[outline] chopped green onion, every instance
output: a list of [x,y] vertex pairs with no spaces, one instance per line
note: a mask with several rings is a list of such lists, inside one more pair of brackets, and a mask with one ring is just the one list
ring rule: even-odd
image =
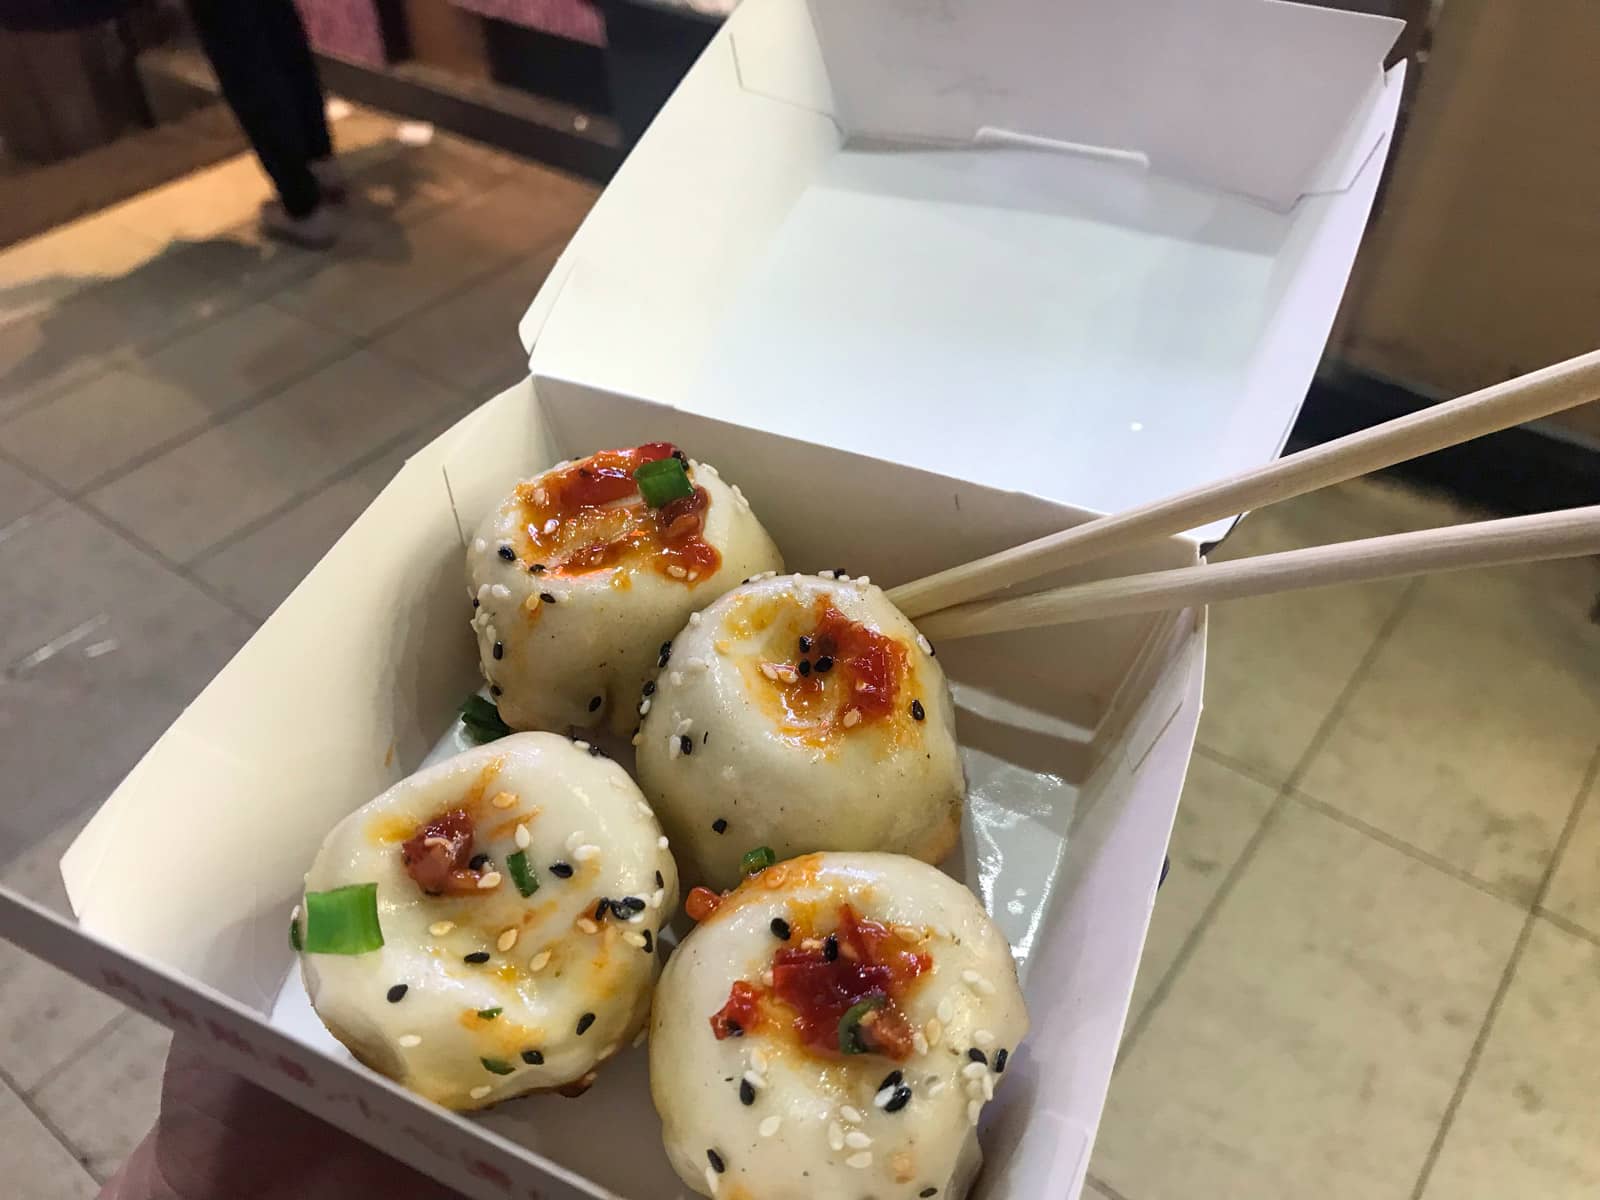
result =
[[851,1007],[840,1020],[838,1026],[838,1041],[840,1052],[849,1055],[867,1053],[870,1049],[860,1040],[861,1022],[867,1013],[882,1008],[888,1000],[883,995],[875,995],[867,998]]
[[299,924],[298,915],[292,917],[289,926],[289,939],[291,947],[294,951],[299,952],[303,949]]
[[776,861],[775,853],[770,847],[760,846],[744,854],[741,861],[741,872],[746,875],[753,875],[773,865]]
[[683,463],[676,458],[670,457],[642,464],[634,473],[634,478],[647,505],[652,508],[660,508],[674,500],[694,495],[694,489],[689,480]]
[[518,850],[509,855],[506,860],[506,865],[513,881],[519,892],[524,897],[531,896],[539,889],[539,882],[533,870],[529,865],[526,851]]
[[480,1019],[487,1020],[491,1020],[499,1016],[503,1011],[502,1007],[498,1006],[477,1011],[477,1015]]
[[465,731],[474,742],[481,745],[509,735],[512,731],[501,718],[497,708],[493,703],[479,695],[473,694],[461,705],[460,714]]
[[510,1075],[514,1070],[513,1065],[501,1059],[485,1058],[480,1058],[481,1063],[485,1069],[497,1075]]
[[377,883],[366,883],[347,886],[323,892],[307,892],[305,899],[306,927],[303,936],[303,947],[306,953],[361,955],[382,947],[385,940],[379,922],[376,897]]

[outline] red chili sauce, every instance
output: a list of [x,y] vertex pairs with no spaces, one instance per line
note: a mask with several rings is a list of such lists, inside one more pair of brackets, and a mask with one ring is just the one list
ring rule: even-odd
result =
[[[909,948],[902,938],[882,924],[860,918],[849,904],[839,906],[837,927],[828,938],[803,937],[797,930],[772,959],[772,986],[762,987],[741,980],[734,984],[726,1005],[709,1019],[718,1041],[767,1026],[788,1026],[802,1047],[816,1056],[835,1057],[842,1055],[840,1022],[863,1001],[879,1002],[845,1038],[861,1051],[903,1061],[912,1054],[914,1031],[899,1006],[931,964],[929,956]],[[806,949],[807,940],[819,944]]]
[[[772,665],[787,668],[772,684],[779,690],[788,724],[831,735],[846,732],[892,716],[902,707],[899,699],[908,671],[908,654],[904,644],[845,616],[823,597],[816,602],[814,628],[796,644],[798,659]],[[800,662],[808,663],[805,674],[800,674]],[[852,710],[860,715],[851,719]]]
[[653,510],[645,504],[632,475],[643,464],[682,454],[670,443],[658,442],[627,449],[602,451],[518,486],[515,494],[520,530],[518,557],[525,565],[542,564],[550,575],[577,576],[636,562],[648,563],[659,574],[691,584],[714,573],[722,561],[719,552],[701,537],[710,500],[705,488],[695,485],[693,493]]
[[478,891],[479,872],[469,869],[474,837],[473,821],[464,809],[454,809],[432,820],[401,846],[402,861],[408,873],[424,892],[431,895],[448,894],[472,894]]

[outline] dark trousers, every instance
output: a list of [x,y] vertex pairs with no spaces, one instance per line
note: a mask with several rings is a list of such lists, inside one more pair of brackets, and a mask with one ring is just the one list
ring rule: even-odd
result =
[[222,91],[290,215],[301,218],[313,211],[319,200],[318,188],[307,164],[332,154],[320,83],[305,32],[292,0],[189,0],[192,22],[222,87]]

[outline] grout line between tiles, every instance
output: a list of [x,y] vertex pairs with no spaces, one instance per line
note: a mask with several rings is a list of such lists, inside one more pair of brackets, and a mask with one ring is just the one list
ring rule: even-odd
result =
[[0,1084],[12,1093],[29,1113],[72,1159],[75,1165],[90,1179],[95,1179],[84,1161],[84,1154],[62,1128],[41,1109],[30,1093],[23,1090],[8,1070],[0,1066]]
[[1098,1189],[1110,1200],[1129,1200],[1126,1194],[1120,1191],[1098,1176],[1089,1173],[1086,1177],[1086,1182]]
[[1194,747],[1194,752],[1202,757],[1269,788],[1276,792],[1285,786],[1285,780],[1281,777],[1277,777],[1260,768],[1212,747],[1197,738]]
[[1410,1195],[1410,1200],[1420,1200],[1425,1192],[1461,1104],[1471,1083],[1505,997],[1509,990],[1558,866],[1571,839],[1586,798],[1600,773],[1600,746],[1592,755],[1561,832],[1540,880],[1532,905],[1526,915],[1456,1084],[1427,1151]]
[[[128,1023],[132,1015],[131,1011],[124,1009],[113,1016],[71,1050],[26,1094],[31,1098],[36,1097],[52,1080],[52,1076],[57,1075],[86,1056],[97,1044],[115,1033],[118,1028]],[[72,1144],[71,1139],[67,1138],[68,1143]]]
[[1115,1069],[1120,1067],[1130,1055],[1191,958],[1203,936],[1279,818],[1309,766],[1339,720],[1356,689],[1360,686],[1396,627],[1414,603],[1421,579],[1409,582],[1321,722],[1267,811],[1153,990],[1137,1018],[1128,1026],[1117,1053]]
[[1566,917],[1540,905],[1533,910],[1536,915],[1553,926],[1578,939],[1600,947],[1600,935],[1585,928]]
[[1530,910],[1530,902],[1522,900],[1504,890],[1478,878],[1467,871],[1414,845],[1399,838],[1299,789],[1294,789],[1291,797],[1303,806],[1374,840],[1422,864],[1437,870],[1483,893],[1525,912]]

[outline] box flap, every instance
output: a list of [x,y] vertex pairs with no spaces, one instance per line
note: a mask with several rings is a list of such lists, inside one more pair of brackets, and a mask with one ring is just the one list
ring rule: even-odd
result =
[[744,23],[733,35],[742,83],[755,91],[833,116],[849,141],[962,145],[991,141],[1125,155],[1165,175],[1258,198],[1281,211],[1312,189],[1324,162],[1382,69],[1383,58],[1403,27],[1401,20],[1271,0],[1017,0],[809,0],[812,29],[806,29],[798,5],[771,5],[764,21]]

